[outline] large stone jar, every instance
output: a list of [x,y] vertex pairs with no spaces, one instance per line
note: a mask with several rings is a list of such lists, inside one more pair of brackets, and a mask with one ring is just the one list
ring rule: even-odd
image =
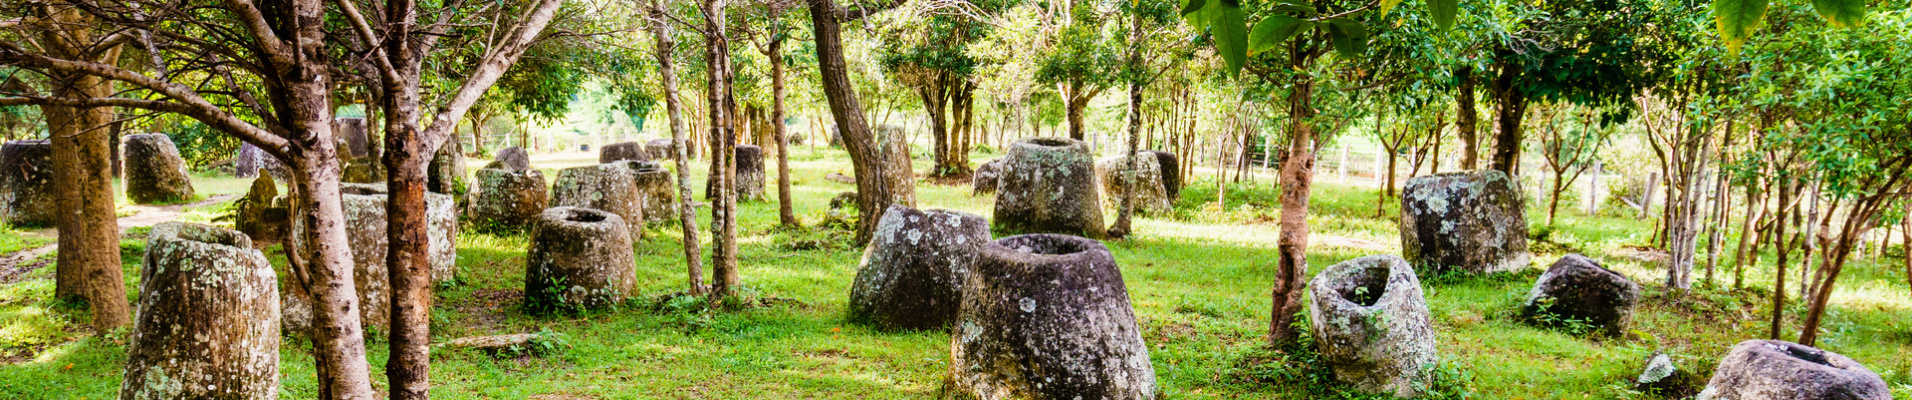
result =
[[979,196],[996,194],[1001,175],[1005,172],[1004,167],[1006,158],[998,158],[979,165],[972,175],[972,195]]
[[610,163],[567,168],[560,171],[552,189],[551,205],[589,208],[614,213],[632,225],[630,229],[635,239],[641,239],[645,219],[641,194],[636,188],[632,168],[626,165],[633,162],[622,161]]
[[477,190],[470,195],[471,200],[466,216],[480,226],[489,229],[522,229],[530,225],[547,206],[548,199],[543,174],[537,170],[516,170],[500,168],[487,168],[476,171]]
[[1522,310],[1522,315],[1531,321],[1544,325],[1559,325],[1572,321],[1593,327],[1600,335],[1617,336],[1623,332],[1631,321],[1640,291],[1640,286],[1617,272],[1601,267],[1597,262],[1578,254],[1568,254],[1560,259],[1538,278]]
[[50,140],[20,140],[9,142],[0,147],[0,196],[5,196],[0,203],[0,211],[6,223],[18,226],[52,226],[58,223],[58,212],[63,208],[58,206],[58,198],[55,187]]
[[1104,191],[1106,202],[1111,209],[1120,210],[1125,196],[1129,194],[1131,181],[1134,185],[1133,190],[1134,210],[1141,214],[1154,214],[1166,212],[1170,209],[1170,200],[1166,193],[1162,170],[1156,157],[1148,153],[1139,153],[1134,158],[1124,157],[1113,157],[1099,161],[1097,167],[1098,178]]
[[1158,391],[1146,344],[1140,335],[1121,273],[1108,250],[1096,240],[1066,235],[1034,234],[1008,237],[985,245],[975,260],[963,288],[962,304],[952,338],[948,389],[959,398],[1068,400],[1073,399],[1155,399]]
[[1402,196],[1400,227],[1403,244],[1403,257],[1416,266],[1433,270],[1456,269],[1470,273],[1490,273],[1516,270],[1528,267],[1531,257],[1527,247],[1527,227],[1519,184],[1500,171],[1484,170],[1469,172],[1454,172],[1412,178],[1407,181]]
[[1147,150],[1142,152],[1156,157],[1161,171],[1162,182],[1170,204],[1175,203],[1180,197],[1180,191],[1183,185],[1178,157],[1174,153],[1156,150]]
[[1880,376],[1851,359],[1842,355],[1790,342],[1774,340],[1748,340],[1739,343],[1722,359],[1708,384],[1698,396],[1698,400],[1891,400],[1892,395],[1889,388]]
[[618,303],[631,294],[635,284],[633,246],[625,221],[615,214],[599,210],[573,207],[554,207],[544,211],[532,229],[525,278],[525,302],[534,310],[547,311],[597,308]]
[[643,210],[644,221],[651,223],[667,223],[678,220],[679,211],[676,207],[676,200],[679,188],[674,184],[672,173],[654,163],[623,162],[622,165],[631,169],[635,187],[639,195],[640,206]]
[[996,227],[1007,231],[1031,233],[1057,233],[1095,237],[1105,236],[1100,199],[1096,183],[1094,162],[1085,143],[1072,138],[1022,138],[1011,145],[1005,158],[1004,172],[999,181],[993,221]]
[[149,204],[190,200],[196,195],[184,162],[171,139],[163,134],[136,134],[125,137],[125,189],[128,200],[136,204]]
[[1354,259],[1331,266],[1318,274],[1310,283],[1309,307],[1311,318],[1311,327],[1322,361],[1333,370],[1337,379],[1369,394],[1388,394],[1401,397],[1416,397],[1428,378],[1427,370],[1438,359],[1427,306],[1420,283],[1412,267],[1400,258],[1389,255],[1377,255]]
[[652,159],[647,151],[644,143],[630,141],[606,145],[600,148],[599,163],[610,163],[627,160],[636,161],[646,161]]
[[737,199],[741,201],[762,201],[766,199],[766,175],[764,159],[764,152],[761,147],[752,145],[738,145],[736,149],[736,189]]
[[126,400],[217,399],[269,400],[278,398],[280,332],[277,276],[263,254],[254,248],[246,236],[235,231],[203,225],[169,222],[155,226],[148,236],[147,251],[141,262],[139,301],[118,398]]
[[849,320],[871,325],[885,331],[937,329],[949,326],[955,318],[960,304],[962,285],[971,264],[982,246],[991,240],[987,221],[978,215],[942,210],[920,210],[893,204],[881,217],[863,256],[850,293]]

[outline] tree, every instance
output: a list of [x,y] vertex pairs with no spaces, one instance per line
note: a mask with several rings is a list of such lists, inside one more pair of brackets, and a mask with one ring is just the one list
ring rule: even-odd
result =
[[[1549,190],[1548,213],[1548,226],[1554,225],[1561,195],[1585,172],[1589,169],[1597,158],[1599,149],[1607,140],[1610,131],[1599,126],[1595,111],[1588,109],[1576,109],[1568,104],[1541,108],[1541,152],[1552,177],[1552,184]],[[1562,128],[1562,119],[1570,126]]]
[[1145,57],[1144,53],[1159,53],[1166,40],[1173,36],[1162,34],[1174,28],[1175,4],[1167,1],[1154,1],[1135,0],[1120,3],[1119,10],[1130,17],[1119,33],[1127,49],[1125,59],[1119,77],[1128,88],[1127,148],[1123,162],[1129,166],[1129,172],[1121,174],[1125,182],[1116,220],[1107,233],[1113,238],[1122,238],[1132,232],[1131,222],[1135,207],[1136,173],[1140,166],[1135,164],[1140,150],[1140,143],[1144,121],[1144,89],[1155,81],[1168,65],[1150,65],[1153,57]]
[[914,8],[907,17],[921,22],[892,25],[892,31],[881,34],[890,45],[877,48],[884,69],[902,83],[913,87],[929,118],[934,163],[928,177],[958,178],[970,175],[968,138],[974,131],[974,110],[976,85],[973,75],[983,61],[971,55],[970,46],[991,33],[991,26],[980,18],[1001,11],[1008,3],[1001,1],[983,0],[977,1],[949,2],[945,7],[934,4]]
[[785,69],[790,63],[786,58],[785,45],[791,38],[792,28],[786,18],[786,14],[801,5],[793,0],[762,0],[755,3],[751,20],[765,26],[763,32],[744,31],[752,39],[771,65],[772,91],[771,130],[777,156],[779,219],[781,225],[787,227],[800,227],[801,223],[794,214],[788,163],[788,141],[785,124],[786,115],[786,78]]
[[1095,1],[1068,2],[1068,17],[1065,24],[1056,35],[1051,52],[1046,55],[1035,76],[1039,83],[1054,85],[1065,106],[1070,139],[1085,140],[1085,112],[1089,101],[1111,86],[1118,83],[1119,66],[1124,63],[1116,53],[1115,43],[1103,36],[1103,24],[1106,18]]
[[875,4],[859,4],[852,8],[839,7],[833,0],[807,0],[817,49],[818,65],[822,86],[840,135],[851,158],[857,181],[859,218],[857,228],[856,243],[867,243],[882,212],[894,201],[890,193],[894,190],[902,190],[914,188],[890,188],[884,165],[884,152],[877,148],[848,74],[842,47],[841,26],[844,22],[859,20],[873,13],[893,8],[900,4],[901,0],[883,0]]
[[694,193],[690,182],[688,154],[688,147],[682,114],[682,103],[679,95],[674,54],[677,44],[673,35],[668,12],[659,0],[650,0],[647,12],[647,25],[654,39],[654,53],[658,64],[659,82],[663,95],[672,138],[672,157],[676,166],[679,189],[679,213],[688,277],[688,293],[695,295],[704,294],[701,252],[693,199]]

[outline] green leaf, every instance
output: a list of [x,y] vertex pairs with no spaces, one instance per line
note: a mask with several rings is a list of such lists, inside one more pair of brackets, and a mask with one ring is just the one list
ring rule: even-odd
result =
[[1258,54],[1278,46],[1293,36],[1303,26],[1307,23],[1297,18],[1285,15],[1274,15],[1263,19],[1254,26],[1250,33],[1248,43],[1248,51],[1250,55]]
[[1459,0],[1426,0],[1429,16],[1438,27],[1442,30],[1447,30],[1452,29],[1458,13],[1458,8]]
[[1207,3],[1206,0],[1184,0],[1181,10],[1181,14],[1184,15],[1192,14],[1198,12],[1205,7]]
[[1211,11],[1213,19],[1210,26],[1218,51],[1227,64],[1226,72],[1228,76],[1237,76],[1245,64],[1247,56],[1248,28],[1245,23],[1242,9],[1238,5],[1231,5],[1225,1],[1216,1],[1220,6]]
[[[1188,25],[1198,32],[1209,29],[1216,8],[1220,8],[1220,1],[1198,0],[1189,0],[1190,3],[1184,7],[1183,17]],[[1189,11],[1189,7],[1198,3],[1199,7]]]
[[1866,0],[1813,0],[1812,2],[1816,11],[1823,17],[1830,21],[1835,26],[1845,28],[1859,27],[1864,22],[1866,11]]
[[1764,18],[1769,0],[1714,0],[1712,4],[1714,17],[1719,32],[1726,45],[1732,52],[1737,53],[1742,45],[1746,42],[1752,32],[1761,22]]
[[1343,18],[1337,18],[1328,21],[1332,42],[1337,53],[1340,57],[1349,59],[1354,58],[1366,53],[1368,32],[1365,26],[1359,22]]
[[1274,13],[1294,15],[1295,16],[1310,16],[1318,14],[1313,6],[1288,2],[1282,2],[1277,4],[1273,4],[1269,10]]
[[1380,15],[1384,15],[1394,7],[1398,5],[1403,0],[1380,0],[1378,6],[1378,10]]

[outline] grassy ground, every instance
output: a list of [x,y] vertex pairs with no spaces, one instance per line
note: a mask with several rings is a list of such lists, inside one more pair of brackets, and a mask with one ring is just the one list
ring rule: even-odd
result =
[[[666,226],[653,226],[636,248],[642,297],[614,310],[562,316],[531,316],[521,311],[524,236],[465,233],[459,239],[460,283],[441,288],[433,315],[435,340],[486,334],[542,332],[555,351],[495,357],[468,351],[436,352],[432,371],[435,397],[450,399],[517,399],[550,394],[588,398],[926,398],[935,395],[948,359],[948,335],[938,332],[887,334],[844,323],[841,313],[861,249],[847,246],[845,232],[821,228],[805,231],[777,230],[775,202],[742,204],[740,242],[743,282],[761,306],[715,311],[683,299],[661,301],[684,287],[680,236]],[[1764,266],[1747,270],[1747,291],[1703,289],[1682,301],[1665,295],[1659,283],[1665,271],[1624,256],[1647,241],[1651,227],[1638,219],[1564,215],[1547,242],[1537,243],[1534,269],[1488,277],[1424,277],[1448,381],[1484,399],[1650,398],[1627,388],[1651,352],[1672,353],[1681,368],[1708,374],[1717,358],[1739,340],[1763,336],[1771,273]],[[1108,243],[1123,268],[1138,319],[1167,399],[1347,398],[1295,354],[1271,350],[1264,343],[1274,262],[1276,194],[1264,184],[1233,184],[1226,207],[1214,207],[1215,181],[1192,183],[1170,217],[1139,219],[1137,237]],[[42,268],[0,287],[0,399],[96,399],[113,397],[124,356],[124,333],[98,335],[84,328],[85,311],[43,300],[51,293],[51,268]],[[1912,299],[1892,264],[1867,258],[1847,270],[1835,295],[1822,347],[1851,356],[1886,378],[1899,398],[1912,398]],[[1565,252],[1587,253],[1649,288],[1632,332],[1621,339],[1592,339],[1518,323],[1512,316],[1541,268]],[[1314,194],[1310,270],[1369,254],[1399,254],[1393,206],[1376,218],[1376,195],[1370,187],[1323,182]],[[823,179],[825,172],[851,172],[842,156],[799,150],[792,161],[797,212],[812,226],[821,219],[829,198],[853,187]],[[283,398],[310,398],[315,394],[309,343],[288,338],[282,350]],[[919,185],[920,206],[989,214],[992,200],[968,196],[968,187]],[[595,162],[592,153],[536,156],[533,164],[549,169]],[[374,380],[383,380],[384,341],[370,338]],[[134,277],[141,245],[126,241],[127,277]]]

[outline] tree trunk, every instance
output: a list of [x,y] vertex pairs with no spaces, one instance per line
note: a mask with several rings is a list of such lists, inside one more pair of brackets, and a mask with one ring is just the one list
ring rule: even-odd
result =
[[700,242],[698,231],[688,157],[690,144],[686,139],[680,94],[678,88],[673,55],[676,44],[665,9],[658,0],[651,0],[648,12],[650,19],[648,24],[655,40],[654,51],[657,61],[673,143],[672,156],[677,172],[679,219],[681,223],[682,241],[688,275],[688,292],[693,295],[705,294],[703,279]]
[[1493,89],[1496,99],[1497,122],[1498,126],[1495,147],[1489,167],[1502,172],[1511,177],[1517,176],[1517,166],[1524,137],[1521,124],[1527,109],[1528,99],[1516,85],[1516,81],[1521,73],[1518,66],[1502,65],[1499,75],[1494,82]]
[[1455,77],[1459,82],[1457,97],[1458,114],[1456,118],[1457,132],[1463,144],[1460,170],[1473,170],[1477,168],[1478,152],[1477,141],[1477,122],[1478,114],[1476,109],[1475,92],[1476,77],[1472,66],[1465,66],[1454,70]]
[[787,227],[800,227],[801,223],[794,214],[788,163],[788,142],[785,123],[785,83],[783,53],[784,36],[779,35],[769,40],[769,57],[772,67],[772,82],[773,102],[771,127],[776,144],[780,225]]
[[736,222],[736,159],[737,133],[733,119],[734,103],[731,94],[732,69],[728,39],[724,21],[727,0],[705,0],[703,4],[706,45],[705,58],[709,67],[707,93],[715,166],[710,173],[715,193],[712,210],[713,226],[713,283],[710,295],[719,298],[731,296],[740,279],[737,269]]
[[[1290,132],[1289,153],[1283,167],[1280,195],[1281,209],[1279,224],[1278,261],[1275,283],[1272,293],[1270,339],[1273,344],[1287,344],[1299,336],[1294,324],[1295,315],[1302,307],[1302,299],[1307,277],[1307,248],[1309,229],[1307,218],[1314,164],[1314,130],[1307,122],[1316,114],[1311,103],[1315,82],[1311,74],[1297,72],[1293,75],[1289,100]],[[1295,71],[1307,71],[1313,57],[1304,50],[1303,41],[1296,41],[1291,47],[1291,64]]]
[[[56,106],[41,106],[51,143],[55,195],[62,209],[57,215],[58,236],[55,275],[55,297],[85,299],[94,316],[92,325],[100,334],[128,324],[131,312],[126,296],[122,274],[112,170],[112,154],[117,147],[108,128],[114,119],[114,109],[109,107],[83,108]],[[93,55],[93,18],[75,9],[67,8],[47,17],[53,27],[41,32],[43,42],[57,56],[70,59],[117,63],[120,50],[117,46]],[[71,98],[104,98],[113,96],[114,84],[98,76],[76,73],[55,73],[50,76],[53,96]]]
[[1085,111],[1089,101],[1093,98],[1093,94],[1085,94],[1080,92],[1087,90],[1078,86],[1064,97],[1066,101],[1067,119],[1069,127],[1069,137],[1078,140],[1085,140]]
[[1774,228],[1774,236],[1776,243],[1775,276],[1775,283],[1772,292],[1772,312],[1769,339],[1780,340],[1780,335],[1785,303],[1785,285],[1786,267],[1790,250],[1785,236],[1786,226],[1785,220],[1789,217],[1796,204],[1788,204],[1795,189],[1793,184],[1781,178],[1779,200],[1781,205],[1777,212]]
[[[1142,120],[1143,85],[1138,78],[1130,77],[1128,84],[1128,148],[1124,161],[1127,171],[1123,175],[1124,182],[1116,221],[1107,234],[1112,238],[1121,239],[1131,233],[1131,222],[1135,199],[1135,176],[1142,168],[1136,160],[1138,151]],[[1140,14],[1132,14],[1130,21],[1130,43],[1127,60],[1129,70],[1138,70],[1142,67],[1140,54],[1141,48]]]
[[[867,243],[880,215],[892,202],[883,164],[887,162],[877,147],[866,123],[852,83],[847,75],[847,67],[842,46],[841,24],[847,15],[830,0],[807,0],[811,18],[822,86],[846,149],[851,157],[858,187],[859,215],[856,243]],[[858,9],[864,12],[874,12],[878,10]]]
[[[1766,197],[1756,192],[1756,182],[1748,183],[1745,192],[1746,214],[1743,219],[1734,259],[1734,281],[1733,286],[1735,290],[1743,288],[1744,278],[1744,267],[1750,264],[1756,264],[1755,260],[1748,259],[1757,257],[1757,251],[1749,252],[1749,247],[1756,232],[1752,231],[1756,222],[1765,219],[1766,213],[1765,207]],[[1759,203],[1754,202],[1756,197]]]
[[[306,249],[297,249],[310,277],[303,278],[321,311],[315,312],[311,333],[321,399],[373,399],[354,278],[354,261],[350,252],[341,201],[339,180],[341,176],[337,148],[330,133],[330,117],[322,121],[306,121],[305,128],[315,132],[322,132],[302,155],[287,163],[293,167],[293,182],[296,205],[295,215],[303,221]],[[323,99],[314,99],[313,105],[324,107]]]

